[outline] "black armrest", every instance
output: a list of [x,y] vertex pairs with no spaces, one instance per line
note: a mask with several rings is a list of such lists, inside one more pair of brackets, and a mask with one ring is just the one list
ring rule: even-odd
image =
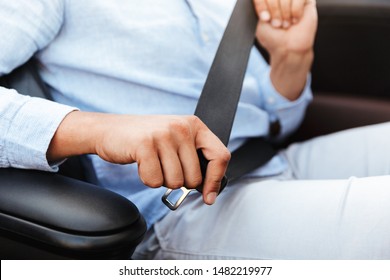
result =
[[[0,259],[60,259],[64,258],[87,259],[95,259],[130,258],[135,248],[141,241],[146,230],[146,223],[136,207],[131,202],[117,194],[81,181],[55,174],[33,171],[10,169],[0,169]],[[0,78],[0,85],[18,90],[19,93],[50,99],[50,95],[45,85],[40,78],[36,69],[36,62],[32,59],[8,75]],[[78,178],[82,178],[79,173],[80,165],[75,166],[73,158],[73,163],[66,174]]]
[[117,194],[90,184],[55,174],[33,171],[10,169],[0,169],[0,259],[44,259],[59,258],[94,259],[129,258],[136,247],[141,241],[146,230],[146,226],[144,220],[137,209],[131,202]]

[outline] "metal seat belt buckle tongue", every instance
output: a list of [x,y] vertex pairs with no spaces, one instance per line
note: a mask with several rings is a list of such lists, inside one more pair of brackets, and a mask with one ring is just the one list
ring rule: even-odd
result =
[[[177,198],[175,202],[172,202],[169,198],[172,194],[174,191],[173,189],[168,189],[165,193],[162,198],[163,203],[170,209],[172,210],[176,210],[181,204],[188,195],[192,191],[196,190],[201,193],[203,193],[203,181],[202,184],[195,189],[188,189],[184,186],[179,189],[181,190],[176,190],[175,192],[179,192],[180,191],[182,192],[181,197]],[[202,174],[202,178],[205,178],[207,169],[208,161],[204,156],[201,150],[197,150],[200,165]],[[219,191],[220,194],[226,186],[228,182],[226,175],[222,177],[221,184]]]

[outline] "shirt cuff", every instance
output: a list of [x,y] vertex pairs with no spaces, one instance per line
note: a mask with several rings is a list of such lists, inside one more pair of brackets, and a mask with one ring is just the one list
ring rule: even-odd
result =
[[35,169],[54,172],[58,170],[58,166],[61,162],[51,164],[47,161],[46,154],[50,143],[58,127],[67,114],[77,109],[72,107],[60,104],[43,99],[24,96],[19,95],[14,93],[15,97],[11,107],[8,111],[9,117],[8,127],[4,139],[3,153],[10,167],[29,169]]
[[280,123],[281,129],[279,137],[282,137],[291,133],[299,126],[303,119],[308,105],[312,101],[311,80],[311,75],[308,73],[306,84],[299,98],[293,101],[286,98],[276,90],[271,81],[269,73],[271,69],[268,69],[268,75],[264,75],[265,78],[261,81],[261,87],[264,110],[268,112],[271,123],[277,121]]

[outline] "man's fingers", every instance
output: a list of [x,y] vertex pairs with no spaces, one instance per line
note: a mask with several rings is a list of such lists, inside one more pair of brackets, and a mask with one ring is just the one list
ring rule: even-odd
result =
[[267,2],[271,15],[271,25],[276,28],[278,28],[282,27],[283,23],[283,20],[279,0],[268,0]]
[[221,186],[221,182],[226,172],[227,167],[231,156],[229,151],[215,134],[214,134],[208,129],[204,123],[199,120],[198,123],[198,128],[196,138],[196,148],[201,150],[205,158],[209,161],[207,167],[206,173],[206,177],[203,182],[203,198],[205,203],[210,205],[213,204]]
[[270,22],[273,27],[278,28],[287,28],[296,23],[302,18],[305,4],[316,0],[254,0],[254,4],[256,11],[259,16],[260,20],[264,22]]
[[182,145],[179,150],[179,155],[181,163],[184,176],[184,185],[186,188],[193,189],[201,185],[202,181],[203,180],[198,157],[195,147],[192,145]]
[[282,25],[283,28],[287,28],[290,27],[291,23],[291,9],[292,5],[291,0],[280,0],[280,6],[283,20]]
[[270,21],[271,19],[271,15],[269,11],[268,5],[266,0],[254,0],[254,4],[255,8],[260,20],[266,22]]
[[161,163],[165,186],[171,189],[176,189],[184,186],[191,189],[195,188],[201,184],[202,178],[198,159],[195,146],[194,132],[198,126],[196,117],[187,117],[189,118],[172,119],[168,129],[161,130],[160,132],[155,134],[155,145],[158,149],[158,153]]
[[182,167],[179,157],[177,153],[177,150],[172,147],[166,146],[159,148],[159,155],[163,176],[163,185],[168,188],[172,189],[176,189],[181,188],[184,184],[184,179]]
[[141,180],[145,185],[153,188],[157,188],[163,185],[164,181],[163,173],[161,167],[160,160],[157,153],[153,147],[152,149],[149,145],[145,147],[141,147],[137,153],[138,163],[138,170],[139,176]]
[[210,205],[214,204],[215,201],[221,187],[221,183],[226,171],[226,167],[229,160],[231,156],[227,156],[224,160],[213,160],[209,161],[207,168],[206,177],[204,180],[203,189],[203,198],[205,203]]
[[[171,189],[176,189],[184,186],[190,189],[198,187],[203,182],[203,195],[205,203],[209,204],[213,204],[218,193],[230,158],[230,153],[216,135],[212,133],[200,119],[195,116],[189,116],[187,117],[170,117],[165,124],[153,130],[152,137],[144,138],[142,144],[135,152],[134,156],[137,160],[139,168],[139,175],[144,184],[150,187],[159,187],[163,185]],[[206,178],[202,178],[201,170],[197,150],[200,148],[205,158],[209,161],[206,172]]]
[[291,7],[291,11],[292,21],[293,23],[297,23],[301,18],[303,14],[304,10],[304,5],[305,7],[306,0],[294,0],[292,3]]

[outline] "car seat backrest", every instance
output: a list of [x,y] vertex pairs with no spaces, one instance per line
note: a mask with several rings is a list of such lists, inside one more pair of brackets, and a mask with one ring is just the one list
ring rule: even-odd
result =
[[30,60],[30,61],[20,67],[16,69],[11,73],[7,75],[0,78],[0,86],[16,89],[19,93],[30,96],[50,99],[49,92],[47,88],[38,75],[36,67],[36,64],[34,60]]
[[390,94],[390,0],[317,0],[319,19],[319,26],[315,46],[315,58],[312,71],[313,75],[313,90],[324,92],[337,92],[356,95],[364,95],[368,94],[372,96],[383,97]]
[[315,57],[312,69],[312,87],[314,95],[314,100],[308,108],[305,120],[295,135],[291,137],[290,142],[298,141],[350,128],[390,121],[390,0],[317,0],[319,20],[318,30],[314,48]]

